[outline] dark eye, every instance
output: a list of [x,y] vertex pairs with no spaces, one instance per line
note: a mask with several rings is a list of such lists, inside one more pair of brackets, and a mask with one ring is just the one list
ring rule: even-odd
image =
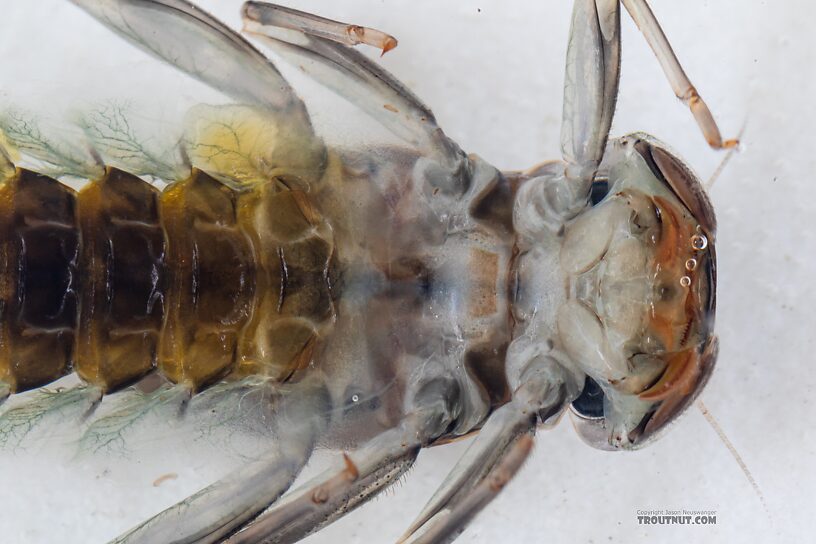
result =
[[591,187],[590,196],[590,201],[592,206],[595,206],[605,198],[609,192],[609,183],[607,179],[599,178],[594,180]]
[[587,418],[600,418],[604,416],[604,411],[603,407],[604,401],[604,395],[603,391],[597,383],[590,377],[586,375],[584,387],[581,393],[572,403],[574,410],[580,415]]

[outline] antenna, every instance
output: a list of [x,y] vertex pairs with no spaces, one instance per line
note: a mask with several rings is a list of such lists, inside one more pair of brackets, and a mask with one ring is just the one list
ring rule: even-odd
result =
[[709,179],[704,185],[706,191],[710,192],[715,182],[721,174],[724,169],[735,153],[743,148],[743,136],[749,120],[746,118],[738,134],[736,140],[741,143],[730,148],[729,148],[722,160]]
[[770,520],[772,521],[772,517],[766,503],[764,496],[757,483],[744,461],[717,421],[707,408],[702,401],[698,399],[695,404],[698,408],[706,420],[718,436],[720,440],[726,447],[734,459],[749,482],[763,507]]

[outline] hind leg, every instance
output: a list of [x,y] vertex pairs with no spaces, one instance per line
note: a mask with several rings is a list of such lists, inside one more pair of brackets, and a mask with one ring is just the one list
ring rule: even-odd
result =
[[[413,146],[434,163],[436,181],[431,182],[442,191],[460,192],[467,160],[461,149],[442,132],[429,108],[409,89],[390,73],[364,55],[347,45],[355,42],[359,38],[347,39],[347,28],[363,28],[330,21],[305,13],[292,11],[273,4],[258,2],[247,2],[243,7],[244,31],[265,44],[276,53],[311,77],[363,111],[394,134]],[[373,42],[384,50],[396,45],[396,40],[385,34],[365,29],[366,43]]]
[[289,391],[279,404],[275,405],[272,424],[279,439],[265,455],[153,517],[117,538],[114,542],[123,544],[184,543],[206,544],[219,542],[251,520],[279,498],[290,486],[308,460],[319,437],[325,432],[331,403],[323,383],[315,382],[310,384],[303,383]]
[[250,1],[245,3],[243,9],[247,22],[256,21],[258,25],[295,30],[350,46],[365,44],[381,49],[383,54],[395,48],[398,43],[394,37],[378,30],[331,20],[315,15],[283,6],[261,2]]
[[241,102],[269,107],[275,110],[304,110],[303,104],[273,64],[247,41],[225,25],[195,5],[185,0],[70,0],[103,24],[136,46],[182,71]]

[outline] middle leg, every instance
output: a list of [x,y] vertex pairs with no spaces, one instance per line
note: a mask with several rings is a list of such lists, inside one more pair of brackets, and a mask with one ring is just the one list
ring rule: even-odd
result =
[[445,433],[454,421],[458,411],[457,400],[459,395],[456,381],[442,374],[420,383],[412,396],[406,416],[401,424],[377,436],[360,449],[350,454],[344,454],[341,466],[329,469],[284,497],[279,503],[226,541],[230,544],[257,544],[262,542],[273,541],[279,544],[295,542],[341,517],[369,500],[393,483],[412,466],[420,449]]

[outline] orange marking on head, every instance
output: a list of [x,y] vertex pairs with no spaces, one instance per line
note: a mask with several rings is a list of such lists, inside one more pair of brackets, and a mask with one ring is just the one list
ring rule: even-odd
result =
[[682,404],[684,397],[680,395],[669,395],[660,405],[648,422],[646,426],[645,431],[647,434],[656,429],[660,429],[677,411],[678,407]]
[[673,322],[663,314],[655,314],[650,321],[650,329],[655,336],[660,339],[666,349],[671,349],[674,344],[673,340],[675,336],[673,329]]
[[657,245],[655,257],[655,263],[661,267],[671,267],[673,263],[677,260],[681,227],[680,222],[671,205],[666,199],[655,196],[653,200],[659,212],[662,222],[662,229],[659,243]]
[[[681,297],[674,297],[668,300],[655,300],[653,313],[650,325],[654,333],[663,343],[667,351],[673,351],[681,347],[688,341],[695,313],[695,305],[699,302],[694,295],[696,291],[690,287],[694,282],[697,272],[686,268],[686,262],[693,254],[689,244],[694,231],[692,225],[679,216],[671,202],[664,198],[655,196],[653,201],[662,219],[662,233],[656,248],[654,260],[658,284],[673,284],[675,289],[683,289]],[[688,283],[682,283],[682,276],[688,276]]]
[[668,361],[666,369],[658,382],[648,389],[639,394],[639,398],[648,401],[663,401],[673,396],[684,397],[691,392],[699,372],[700,358],[694,347],[672,355]]

